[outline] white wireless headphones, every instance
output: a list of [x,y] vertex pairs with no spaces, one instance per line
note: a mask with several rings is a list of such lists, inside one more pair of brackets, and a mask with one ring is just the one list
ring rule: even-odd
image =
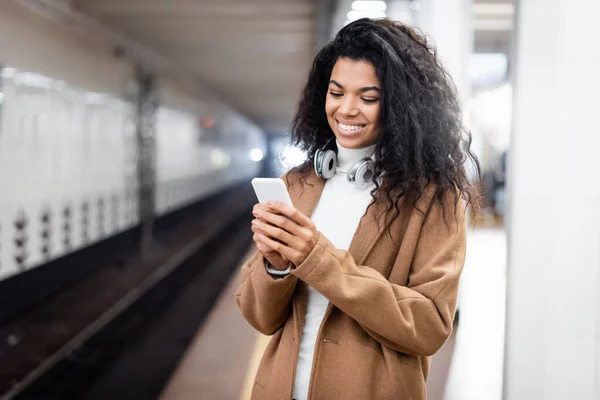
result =
[[[349,182],[362,189],[368,188],[370,186],[374,173],[374,161],[369,157],[365,157],[354,163],[350,169],[346,173],[346,177]],[[314,168],[317,175],[322,178],[327,179],[331,178],[335,174],[337,166],[337,155],[335,151],[327,148],[333,138],[328,141],[323,149],[319,149],[315,152],[314,161]]]

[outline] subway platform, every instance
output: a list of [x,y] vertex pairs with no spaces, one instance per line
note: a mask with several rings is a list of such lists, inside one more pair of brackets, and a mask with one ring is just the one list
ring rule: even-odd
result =
[[[467,259],[461,282],[459,305],[459,320],[455,323],[454,332],[444,346],[432,359],[432,367],[428,380],[428,400],[501,400],[502,380],[506,270],[506,241],[504,232],[498,228],[471,228],[468,241]],[[269,338],[257,332],[243,319],[235,302],[235,291],[240,282],[240,276],[238,272],[230,281],[186,352],[161,396],[160,400],[185,400],[200,399],[223,400],[249,400],[257,367]],[[251,248],[246,256],[250,256]]]

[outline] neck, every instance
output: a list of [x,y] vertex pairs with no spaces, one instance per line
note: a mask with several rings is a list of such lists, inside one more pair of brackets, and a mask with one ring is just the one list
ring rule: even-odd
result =
[[376,145],[373,145],[363,148],[350,149],[342,147],[336,139],[337,150],[338,168],[346,173],[350,167],[356,162],[361,159],[367,157],[372,157]]

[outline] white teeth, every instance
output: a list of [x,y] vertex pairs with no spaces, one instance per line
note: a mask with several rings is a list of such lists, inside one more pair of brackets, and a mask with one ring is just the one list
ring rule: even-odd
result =
[[339,124],[342,129],[349,131],[362,129],[363,125],[347,125],[340,123]]

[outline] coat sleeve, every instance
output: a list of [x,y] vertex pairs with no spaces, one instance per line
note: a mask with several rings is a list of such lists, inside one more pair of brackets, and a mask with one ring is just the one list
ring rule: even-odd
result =
[[[241,267],[242,282],[236,292],[236,301],[245,319],[258,331],[266,335],[272,335],[286,322],[292,311],[292,299],[298,278],[290,274],[282,278],[274,278],[266,272],[265,259],[257,249],[252,256]],[[279,177],[287,184],[287,173]]]
[[266,272],[265,260],[261,253],[256,251],[252,257],[241,266],[242,282],[236,292],[236,301],[245,319],[258,331],[266,335],[272,335],[285,323],[292,311],[292,298],[297,281],[296,277],[290,274],[283,278],[275,279]]
[[392,284],[377,271],[370,267],[356,264],[352,256],[346,251],[337,249],[321,234],[316,246],[303,263],[291,273],[310,285],[330,300],[332,304],[358,322],[369,335],[382,344],[396,351],[412,355],[427,356],[434,354],[444,344],[451,332],[457,297],[459,278],[464,264],[466,245],[466,230],[463,206],[450,201],[446,210],[457,209],[455,214],[443,216],[443,207],[436,201],[432,201],[425,215],[412,262],[407,286]]

